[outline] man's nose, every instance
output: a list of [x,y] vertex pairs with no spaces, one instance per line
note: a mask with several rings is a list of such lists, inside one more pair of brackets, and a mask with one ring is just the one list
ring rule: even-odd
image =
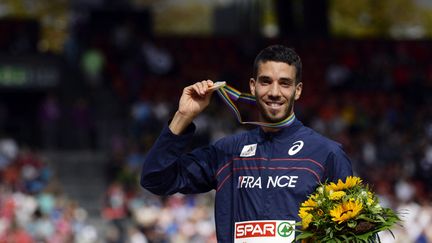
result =
[[280,87],[278,83],[277,82],[273,82],[271,85],[269,93],[269,96],[275,97],[279,97],[280,95]]

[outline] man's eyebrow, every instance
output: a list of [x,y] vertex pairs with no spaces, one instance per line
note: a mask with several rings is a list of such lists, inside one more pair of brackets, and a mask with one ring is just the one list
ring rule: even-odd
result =
[[270,76],[262,75],[263,76],[259,76],[257,79],[258,81],[265,82],[269,82],[273,80]]
[[282,77],[278,80],[280,81],[289,82],[293,82],[294,80],[290,78],[286,77]]
[[[294,79],[287,77],[282,77],[278,79],[281,81],[286,81],[290,82],[294,81]],[[258,76],[258,79],[271,79],[270,77],[265,75],[260,75],[262,76]]]
[[270,77],[265,75],[260,75],[262,76],[258,76],[258,79],[270,79]]

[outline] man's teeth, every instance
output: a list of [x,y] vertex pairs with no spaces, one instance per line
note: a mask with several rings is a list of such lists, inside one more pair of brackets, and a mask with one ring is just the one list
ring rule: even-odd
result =
[[282,105],[278,103],[268,103],[270,107],[278,107]]

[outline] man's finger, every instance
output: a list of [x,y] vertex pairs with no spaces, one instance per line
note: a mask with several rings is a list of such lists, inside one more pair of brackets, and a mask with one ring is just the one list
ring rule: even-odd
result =
[[207,91],[207,86],[206,81],[200,81],[202,82],[198,82],[197,85],[199,86],[200,90],[200,94],[201,96],[205,96],[205,95]]
[[208,85],[207,80],[205,80],[201,82],[204,93],[207,93]]
[[201,96],[202,96],[201,93],[201,92],[198,85],[197,84],[194,84],[193,86],[192,84],[192,88],[196,95]]

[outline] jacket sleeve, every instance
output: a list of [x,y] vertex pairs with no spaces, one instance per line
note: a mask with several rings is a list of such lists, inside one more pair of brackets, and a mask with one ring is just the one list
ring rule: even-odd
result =
[[165,126],[159,137],[149,151],[144,161],[142,168],[140,182],[142,187],[158,195],[169,195],[178,192],[187,194],[205,192],[215,188],[215,183],[214,174],[217,158],[217,152],[215,146],[212,145],[196,149],[189,153],[184,153],[189,143],[192,138],[195,127],[192,123],[182,135],[176,135],[171,132],[168,126]]
[[339,178],[340,179],[345,180],[346,177],[354,175],[353,174],[351,161],[343,150],[342,151],[341,145],[336,145],[335,147],[329,155],[327,159],[327,164],[326,162],[327,168],[326,167],[327,176],[327,180],[331,182],[337,182]]

